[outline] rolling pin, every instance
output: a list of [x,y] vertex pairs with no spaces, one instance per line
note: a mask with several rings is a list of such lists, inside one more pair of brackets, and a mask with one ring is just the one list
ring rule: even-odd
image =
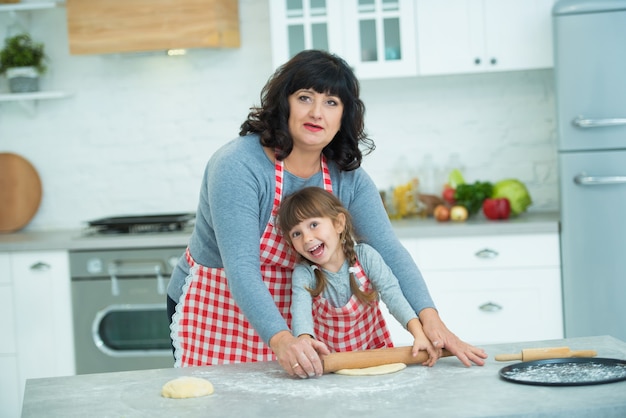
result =
[[[418,355],[414,357],[412,354],[412,346],[401,347],[386,348],[358,351],[331,353],[322,357],[324,373],[331,373],[343,369],[365,368],[394,363],[421,364],[429,358],[427,351],[419,351]],[[443,348],[442,357],[446,357],[453,355],[448,351]]]
[[594,350],[584,350],[572,351],[567,347],[553,347],[551,348],[541,348],[523,349],[521,353],[513,354],[500,354],[495,356],[495,361],[512,361],[516,360],[529,361],[556,358],[585,357],[595,357],[598,353]]

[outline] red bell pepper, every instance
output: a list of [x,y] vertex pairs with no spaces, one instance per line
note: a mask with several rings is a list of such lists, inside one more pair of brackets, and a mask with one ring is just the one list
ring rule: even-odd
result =
[[508,219],[510,215],[511,211],[510,203],[507,198],[488,198],[484,200],[482,207],[483,212],[486,218],[493,220],[504,219]]

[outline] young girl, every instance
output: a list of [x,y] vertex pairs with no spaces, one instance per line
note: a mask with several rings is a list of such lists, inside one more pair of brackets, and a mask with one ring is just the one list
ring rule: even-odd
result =
[[322,188],[308,187],[292,194],[280,205],[278,216],[279,226],[285,238],[304,261],[296,266],[292,278],[291,324],[294,336],[308,335],[326,344],[331,351],[338,352],[380,348],[393,346],[387,326],[378,305],[379,298],[383,300],[391,313],[414,336],[413,354],[417,356],[418,350],[426,350],[430,357],[424,364],[432,367],[439,357],[425,334],[415,312],[403,295],[397,280],[378,252],[365,243],[356,244],[350,214],[336,197]]

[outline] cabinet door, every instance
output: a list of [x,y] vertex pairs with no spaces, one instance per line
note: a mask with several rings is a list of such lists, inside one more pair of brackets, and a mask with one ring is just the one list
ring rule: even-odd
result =
[[275,68],[283,64],[299,52],[306,49],[321,49],[341,55],[343,47],[342,16],[341,3],[336,1],[320,0],[269,0],[270,10],[273,64]]
[[417,31],[418,69],[419,75],[429,75],[483,71],[483,55],[485,49],[483,27],[483,5],[482,0],[448,0],[444,2],[437,0],[416,0],[416,25]]
[[510,70],[545,68],[553,67],[552,22],[551,12],[554,0],[484,0],[485,44],[486,49],[483,61],[489,70],[501,71]]
[[18,376],[15,356],[6,356],[0,355],[0,416],[8,418],[20,417],[21,403],[19,395],[18,384],[19,379]]
[[416,12],[418,48],[418,66],[420,75],[429,75],[547,68],[552,66],[551,9],[555,0],[450,0],[443,2],[436,0],[417,0]]
[[15,316],[17,343],[18,369],[21,382],[20,391],[20,399],[23,394],[25,379],[69,375],[75,374],[71,305],[69,261],[67,252],[63,251],[53,252],[27,252],[11,254],[11,260],[15,293]]
[[417,72],[415,41],[414,3],[410,0],[350,0],[343,2],[344,14],[345,59],[354,67],[356,75],[362,79],[408,76],[414,76]]
[[424,272],[428,286],[442,319],[450,329],[462,339],[473,344],[485,344],[523,341],[557,339],[563,338],[560,268],[529,268],[485,271],[430,271]]

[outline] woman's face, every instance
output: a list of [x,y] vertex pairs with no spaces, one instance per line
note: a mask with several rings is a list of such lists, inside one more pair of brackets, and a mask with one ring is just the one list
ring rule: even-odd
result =
[[294,149],[313,150],[321,152],[324,147],[329,144],[340,129],[344,106],[339,97],[316,92],[311,89],[301,89],[289,96],[290,115],[288,120],[289,130],[294,142]]

